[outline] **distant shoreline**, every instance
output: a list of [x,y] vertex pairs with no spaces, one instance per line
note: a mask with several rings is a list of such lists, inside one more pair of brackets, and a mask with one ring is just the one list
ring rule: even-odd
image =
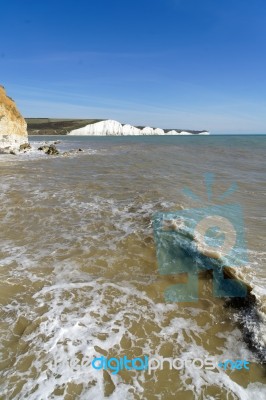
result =
[[[82,128],[87,125],[92,124],[106,120],[102,119],[66,119],[44,118],[25,118],[27,125],[28,135],[30,136],[37,135],[35,136],[44,135],[56,135],[60,136],[67,135],[70,131]],[[203,132],[207,132],[207,130],[199,130],[179,129],[174,128],[170,129],[164,129],[166,136],[168,132],[174,130],[178,133],[185,131],[189,133],[197,135]],[[136,128],[143,129],[145,126],[136,126]],[[122,136],[121,134],[116,136]]]

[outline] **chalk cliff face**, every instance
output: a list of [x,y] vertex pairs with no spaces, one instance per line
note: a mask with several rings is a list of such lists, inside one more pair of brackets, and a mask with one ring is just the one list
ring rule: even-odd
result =
[[[89,124],[81,128],[70,131],[67,135],[84,135],[99,136],[104,135],[102,136],[109,135],[119,136],[128,135],[191,135],[194,134],[189,132],[183,131],[179,132],[172,130],[166,133],[163,129],[157,128],[156,129],[149,127],[145,127],[142,129],[129,125],[130,124],[122,125],[120,122],[112,120],[106,120],[95,123]],[[210,133],[201,131],[197,134],[208,134]]]
[[27,126],[26,122],[22,116],[19,112],[14,101],[6,95],[5,89],[0,85],[0,150],[14,150],[19,148],[21,144],[28,143]]
[[153,128],[147,127],[140,129],[130,125],[129,124],[123,125],[120,122],[112,120],[108,120],[90,124],[80,129],[72,130],[68,135],[104,135],[102,136],[109,135],[119,136],[128,135],[145,135],[164,134],[164,131],[162,129],[158,129],[154,130]]

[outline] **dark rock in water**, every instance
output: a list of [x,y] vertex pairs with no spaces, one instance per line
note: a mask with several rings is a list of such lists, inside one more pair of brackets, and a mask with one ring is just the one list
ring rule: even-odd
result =
[[59,140],[58,140],[54,142],[54,144],[58,144],[62,142]]
[[24,143],[20,145],[19,150],[20,151],[24,151],[24,152],[30,149],[31,149],[31,145],[28,143]]
[[40,146],[38,149],[38,150],[46,152],[48,150],[49,146],[45,145],[44,146]]
[[54,145],[50,145],[47,151],[46,150],[46,154],[51,155],[58,155],[59,153],[59,152],[55,146]]
[[80,148],[77,150],[80,152],[84,151]]
[[46,145],[42,146],[39,147],[38,150],[43,151],[45,154],[50,155],[56,155],[60,154],[56,147],[52,144],[50,146]]
[[9,154],[13,155],[17,155],[17,153],[13,150],[11,150]]

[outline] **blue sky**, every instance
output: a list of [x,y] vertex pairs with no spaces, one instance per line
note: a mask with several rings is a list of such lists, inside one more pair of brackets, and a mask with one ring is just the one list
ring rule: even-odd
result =
[[1,2],[0,29],[0,83],[4,85],[9,95],[14,98],[24,116],[30,117],[87,118],[116,119],[124,123],[155,126],[166,128],[208,129],[214,133],[266,133],[266,0],[260,0],[96,0],[56,0],[50,1],[10,0]]

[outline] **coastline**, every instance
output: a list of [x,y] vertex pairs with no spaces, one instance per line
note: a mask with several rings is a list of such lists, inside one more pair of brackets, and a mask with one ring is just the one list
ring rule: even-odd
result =
[[[64,119],[42,118],[25,118],[27,123],[28,131],[28,136],[41,135],[68,135],[71,131],[75,131],[83,128],[89,125],[96,124],[100,122],[105,122],[109,120],[101,119]],[[201,134],[209,131],[203,130],[193,130],[185,129],[167,128],[163,129],[166,135],[170,132],[175,131],[178,135],[182,132],[186,132],[190,134],[195,135]],[[136,126],[136,129],[142,130],[145,129],[145,126]],[[112,136],[112,135],[99,134],[98,136]],[[123,134],[113,134],[113,136],[119,136],[123,136]],[[122,124],[122,126],[127,126],[127,124]],[[140,136],[144,136],[145,134],[140,134]],[[132,134],[133,137],[137,134]],[[157,128],[151,128],[155,130]],[[154,134],[155,137],[158,134]],[[92,136],[96,136],[98,135],[90,135]]]

